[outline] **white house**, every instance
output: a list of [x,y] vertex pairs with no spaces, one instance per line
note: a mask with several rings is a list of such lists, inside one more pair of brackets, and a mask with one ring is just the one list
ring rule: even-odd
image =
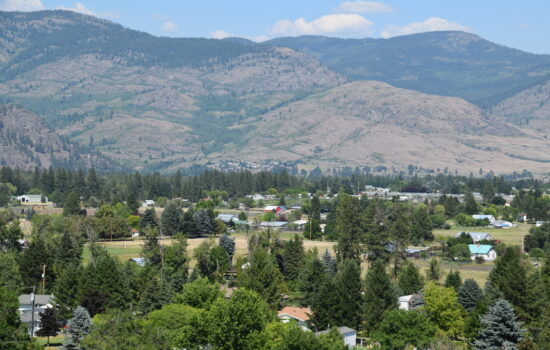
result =
[[490,224],[496,228],[507,228],[514,227],[514,224],[508,221],[504,220],[496,220]]
[[[339,326],[338,331],[342,336],[344,340],[345,345],[349,347],[349,348],[353,348],[356,347],[357,343],[357,331],[348,327],[340,327]],[[316,332],[315,335],[318,336],[324,334],[326,334],[330,332],[330,330],[323,330],[325,331]]]
[[309,321],[311,312],[310,308],[289,307],[285,307],[278,312],[278,318],[284,323],[291,321],[296,321],[300,327],[304,330],[309,330],[307,322]]
[[399,296],[398,301],[399,309],[403,310],[408,311],[415,309],[421,305],[423,304],[423,302],[422,295],[418,294],[413,294],[411,295]]
[[224,223],[228,223],[232,221],[234,222],[238,220],[238,217],[232,214],[222,214],[224,213],[217,215],[217,219],[218,219],[224,222]]
[[468,245],[470,252],[472,261],[476,259],[476,257],[481,257],[486,261],[492,261],[496,260],[497,256],[497,254],[493,246],[489,245],[472,244]]
[[491,223],[495,222],[496,219],[495,218],[493,215],[477,214],[475,214],[471,217],[477,220],[481,220],[486,219]]
[[31,323],[33,320],[33,311],[32,313],[33,300],[34,298],[34,326],[33,330],[35,334],[39,330],[41,326],[40,317],[40,313],[44,312],[47,309],[52,307],[52,301],[53,295],[24,294],[23,294],[18,297],[19,301],[19,306],[18,310],[20,315],[21,322],[25,324],[28,328],[30,333],[31,327]]
[[[42,195],[30,195],[24,194],[26,195],[22,195],[15,198],[22,203],[34,203],[39,204],[37,203],[42,203]],[[47,202],[48,201],[47,197],[44,196],[45,202]]]
[[472,239],[474,243],[476,243],[484,240],[489,241],[493,240],[492,236],[488,233],[484,232],[459,232],[454,236],[459,239],[462,234],[466,234],[470,236]]
[[155,204],[154,200],[145,200],[143,201],[142,202],[142,207],[154,207],[155,205]]

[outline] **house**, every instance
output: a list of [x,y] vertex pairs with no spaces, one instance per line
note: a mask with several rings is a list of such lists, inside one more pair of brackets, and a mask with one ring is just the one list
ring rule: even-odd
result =
[[413,294],[411,295],[399,296],[398,301],[399,309],[407,311],[413,310],[423,305],[424,303],[423,298],[421,294]]
[[141,267],[144,267],[146,262],[144,258],[139,257],[137,258],[131,258],[127,260],[130,262],[132,262]]
[[514,227],[514,223],[513,225],[511,222],[504,220],[496,220],[490,224],[496,228],[507,228]]
[[281,229],[285,227],[288,223],[289,222],[279,221],[275,221],[271,222],[261,222],[260,225],[261,228],[266,229],[270,228],[273,229]]
[[260,194],[255,194],[251,195],[248,195],[245,197],[250,198],[251,198],[255,201],[264,200],[266,199],[266,197]]
[[493,239],[489,233],[483,232],[459,232],[454,236],[459,239],[462,234],[466,234],[469,235],[472,239],[474,243],[476,243],[482,241],[492,241]]
[[475,214],[471,217],[477,220],[482,220],[486,219],[491,223],[495,222],[496,219],[495,218],[493,215],[477,214]]
[[134,237],[139,237],[140,235],[140,234],[139,230],[138,230],[134,228],[132,228],[131,231],[131,236]]
[[273,212],[280,213],[283,209],[284,211],[284,207],[280,206],[267,206],[264,208],[264,212],[268,213],[269,212]]
[[47,197],[40,195],[28,195],[24,194],[26,195],[22,195],[15,198],[22,203],[27,203],[31,204],[32,203],[37,204],[42,203],[42,197],[44,197],[45,202],[49,202],[48,201]]
[[293,221],[292,223],[295,227],[298,230],[303,231],[305,229],[305,225],[310,221],[307,220],[295,220],[297,221]]
[[155,202],[152,200],[145,200],[143,201],[142,202],[142,207],[149,208],[149,207],[153,207],[155,206]]
[[492,261],[496,260],[497,256],[497,254],[493,246],[489,245],[471,244],[468,247],[470,251],[472,261],[473,259],[474,261],[477,257],[481,257],[486,261]]
[[[23,294],[18,297],[19,301],[19,306],[18,310],[20,315],[21,322],[25,324],[28,328],[30,333],[32,327],[34,334],[39,330],[41,326],[40,317],[40,313],[44,312],[47,309],[53,307],[52,302],[53,295],[25,294]],[[33,315],[33,299],[34,301],[34,318]]]
[[309,330],[307,322],[309,321],[311,312],[310,308],[289,307],[285,307],[278,312],[278,317],[284,324],[292,320],[296,321],[300,327],[304,330]]
[[535,226],[538,227],[542,226],[544,224],[548,222],[544,221],[536,221],[536,222]]
[[218,219],[224,222],[224,223],[228,223],[232,221],[234,222],[238,220],[238,217],[234,215],[230,214],[220,214],[217,216],[217,220]]
[[[357,331],[348,327],[338,327],[338,331],[342,336],[344,340],[345,345],[349,347],[349,348],[353,348],[356,346],[357,338]],[[325,331],[316,332],[315,335],[318,336],[324,334],[326,334],[330,332],[330,330],[323,330]]]

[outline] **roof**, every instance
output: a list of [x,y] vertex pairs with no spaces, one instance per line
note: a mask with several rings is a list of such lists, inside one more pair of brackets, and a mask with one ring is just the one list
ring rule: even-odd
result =
[[294,223],[292,224],[300,225],[304,225],[308,223],[308,220],[297,220],[291,223]]
[[[35,294],[35,305],[44,305],[51,304],[51,300],[53,297],[53,295],[45,295]],[[23,295],[19,295],[18,299],[20,305],[25,304],[31,304],[31,294],[21,294]]]
[[[338,332],[343,335],[351,333],[356,333],[356,330],[350,328],[345,326],[341,327],[338,327]],[[331,331],[330,330],[331,329],[326,330],[314,333],[317,335],[327,334]]]
[[472,215],[472,218],[477,219],[490,219],[488,220],[494,219],[494,216],[492,215],[479,214],[476,214]]
[[219,214],[216,218],[222,221],[227,223],[237,218],[235,215],[231,214]]
[[282,316],[287,315],[293,318],[297,319],[301,321],[307,321],[310,319],[309,315],[311,314],[311,310],[308,308],[288,307],[284,307],[283,309],[278,312],[278,317]]
[[485,255],[489,253],[492,249],[493,251],[493,246],[489,245],[470,244],[468,246],[471,254],[481,254]]
[[284,226],[288,224],[288,222],[280,221],[275,221],[271,222],[263,222],[260,224],[261,226],[272,227],[280,227]]
[[495,226],[513,226],[513,224],[511,222],[503,220],[498,220],[494,221],[492,225]]
[[145,266],[145,259],[143,258],[131,258],[128,260],[137,264],[137,265],[142,267]]
[[492,238],[489,233],[485,232],[467,232],[463,231],[465,232],[458,232],[455,236],[456,238],[460,238],[461,234],[464,233],[470,235],[470,236],[474,242],[476,242],[486,240],[492,240]]
[[263,209],[266,211],[270,211],[275,210],[281,207],[277,206],[274,206],[270,205],[271,206],[267,206]]
[[16,197],[19,198],[26,197],[30,200],[35,201],[41,201],[42,197],[42,195],[25,195],[27,194],[20,196]]

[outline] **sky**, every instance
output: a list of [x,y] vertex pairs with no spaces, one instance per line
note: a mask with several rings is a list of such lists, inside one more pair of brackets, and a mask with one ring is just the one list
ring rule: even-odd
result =
[[47,9],[67,9],[111,20],[130,28],[147,32],[157,36],[223,38],[230,36],[244,37],[256,41],[261,41],[280,36],[315,35],[350,38],[386,38],[401,35],[438,30],[461,30],[471,32],[491,41],[530,52],[550,54],[550,0],[525,0],[520,2],[508,0],[390,0],[381,2],[360,0],[355,1],[311,0],[153,0],[82,0],[78,2],[61,0],[0,0],[0,11],[31,11]]

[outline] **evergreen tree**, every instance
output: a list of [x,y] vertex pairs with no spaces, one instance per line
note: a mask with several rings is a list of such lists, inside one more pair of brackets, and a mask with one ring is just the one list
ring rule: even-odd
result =
[[248,218],[245,212],[243,211],[241,211],[238,216],[238,219],[241,221],[247,221]]
[[426,272],[427,281],[431,281],[438,282],[441,276],[441,272],[440,265],[437,259],[433,257],[430,261],[429,266]]
[[458,302],[463,306],[465,310],[469,312],[473,310],[482,299],[483,297],[483,292],[475,280],[470,278],[465,280],[463,284],[458,288]]
[[157,228],[158,226],[158,221],[155,210],[154,208],[147,208],[144,213],[143,217],[141,219],[140,224],[142,229],[146,228],[147,227]]
[[398,274],[398,286],[404,295],[408,295],[412,294],[417,293],[422,290],[424,284],[424,280],[420,273],[418,269],[414,264],[409,262],[404,267]]
[[393,272],[394,277],[397,277],[398,272],[403,262],[406,258],[405,250],[409,244],[411,239],[411,222],[410,213],[407,207],[404,203],[395,203],[392,209],[390,229],[389,228],[390,237],[394,246],[392,254],[394,263]]
[[53,301],[58,317],[63,320],[66,320],[72,317],[74,311],[79,304],[78,292],[81,275],[81,269],[79,265],[68,265],[63,270],[60,276],[56,280],[53,290],[53,294],[54,296]]
[[58,333],[61,326],[60,322],[57,319],[55,310],[50,307],[44,310],[44,311],[40,313],[40,320],[41,328],[35,333],[39,336],[43,337],[47,337],[47,347],[49,344],[50,336],[56,336]]
[[326,271],[323,264],[316,254],[308,254],[305,265],[300,276],[299,288],[304,296],[304,302],[306,306],[312,305],[314,297],[317,295],[321,287],[328,278]]
[[413,210],[412,223],[412,239],[414,242],[429,241],[433,241],[434,237],[432,231],[432,222],[429,213],[428,207],[424,204],[420,204]]
[[189,237],[196,237],[198,234],[198,229],[194,219],[194,211],[190,207],[183,215],[182,225],[182,229],[183,233]]
[[213,220],[205,209],[200,209],[193,214],[193,218],[195,222],[197,229],[198,234],[203,236],[206,235],[212,235],[214,232],[214,227]]
[[323,267],[324,265],[325,270],[329,275],[333,276],[336,274],[337,270],[337,263],[335,258],[329,253],[328,249],[326,249],[325,252],[322,257]]
[[479,334],[473,344],[474,349],[479,350],[518,349],[517,344],[522,340],[524,331],[522,330],[521,325],[517,320],[517,318],[511,305],[505,300],[497,300],[495,303],[483,317],[480,322],[482,326]]
[[376,261],[368,272],[366,279],[366,291],[364,297],[364,320],[366,329],[370,332],[374,331],[382,320],[386,311],[398,308],[397,307],[397,298],[394,285],[393,285],[382,261]]
[[76,265],[80,264],[82,257],[83,250],[82,241],[73,233],[69,231],[66,231],[61,234],[61,238],[56,253],[56,258],[55,262],[58,270],[62,270],[65,266],[70,265]]
[[288,241],[285,246],[283,255],[284,263],[284,274],[287,279],[293,281],[297,280],[302,269],[305,261],[305,254],[302,239],[297,235],[295,235],[294,238]]
[[130,210],[132,214],[137,213],[138,210],[141,205],[140,201],[139,201],[134,193],[131,193],[128,197],[126,204]]
[[0,287],[5,287],[12,291],[16,293],[20,293],[23,286],[23,282],[17,261],[15,253],[9,253],[5,252],[0,254],[0,271],[3,271],[0,275]]
[[336,247],[337,257],[340,262],[349,259],[354,259],[360,264],[362,256],[364,250],[363,245],[365,237],[363,226],[361,208],[359,200],[346,194],[343,194],[338,197],[336,229],[338,233],[338,243]]
[[219,245],[224,249],[226,253],[229,258],[229,262],[231,265],[232,260],[235,250],[235,239],[230,236],[226,234],[222,234],[219,239]]
[[173,291],[169,283],[162,277],[157,275],[152,278],[144,291],[138,304],[138,308],[144,315],[152,311],[159,309],[164,305],[169,303],[173,295]]
[[69,194],[64,202],[63,207],[63,216],[79,215],[81,211],[80,199],[79,198],[74,191]]
[[4,350],[19,349],[32,349],[31,340],[27,333],[27,329],[21,322],[18,310],[19,304],[17,294],[4,286],[0,286],[0,349]]
[[478,205],[473,196],[472,192],[469,191],[465,193],[464,204],[464,209],[466,213],[470,215],[477,214],[478,212]]
[[180,292],[188,277],[188,265],[189,261],[187,251],[188,246],[186,237],[181,234],[177,234],[172,245],[171,245],[164,248],[164,257],[163,272],[165,277],[170,284],[172,289],[176,292]]
[[337,287],[338,297],[339,295],[337,309],[338,311],[336,320],[339,326],[345,324],[356,329],[360,326],[362,316],[361,312],[363,308],[362,292],[363,292],[360,267],[354,260],[347,260],[342,263],[338,272],[335,277],[335,283]]
[[314,196],[310,202],[310,210],[308,223],[305,226],[304,233],[304,237],[311,239],[319,239],[322,235],[322,231],[320,225],[321,221],[320,210],[320,202],[318,197]]
[[161,251],[161,247],[158,238],[158,229],[154,228],[144,230],[145,241],[142,246],[141,255],[145,260],[146,264],[156,267],[160,267],[162,260]]
[[71,349],[75,347],[66,347],[66,345],[73,344],[79,344],[85,336],[89,334],[92,325],[90,316],[87,310],[81,306],[78,306],[75,311],[74,317],[68,321],[68,344],[64,344],[63,349]]
[[457,269],[456,271],[451,270],[447,275],[445,282],[445,287],[450,287],[457,291],[462,284],[460,273]]
[[309,323],[317,330],[323,330],[330,326],[338,325],[341,320],[339,307],[340,305],[340,297],[338,292],[338,288],[333,278],[329,277],[325,277],[321,282],[321,284],[316,286],[318,289],[310,297],[311,302],[310,305],[312,313]]
[[163,212],[161,216],[161,231],[163,235],[167,235],[172,236],[183,231],[182,223],[183,219],[183,214],[181,209],[174,203],[170,203]]

